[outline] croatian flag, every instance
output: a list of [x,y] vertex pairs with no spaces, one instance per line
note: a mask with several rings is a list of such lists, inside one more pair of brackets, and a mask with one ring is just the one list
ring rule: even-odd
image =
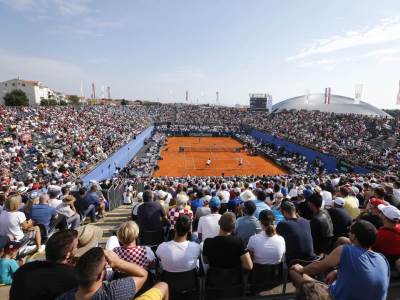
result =
[[327,88],[325,88],[325,104],[330,104],[331,100],[331,88],[329,87]]

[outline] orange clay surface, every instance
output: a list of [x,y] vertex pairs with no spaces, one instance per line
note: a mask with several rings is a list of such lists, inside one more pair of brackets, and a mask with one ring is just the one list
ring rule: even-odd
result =
[[[219,147],[242,147],[243,145],[238,141],[232,138],[226,137],[169,137],[168,140],[161,150],[161,156],[163,159],[158,161],[159,169],[152,175],[156,177],[165,176],[175,177],[192,176],[221,176],[223,172],[225,176],[240,175],[280,175],[287,174],[287,171],[271,161],[260,156],[250,156],[243,150],[240,152],[213,152],[209,151],[201,152],[179,152],[180,145],[195,147],[208,147],[212,146]],[[211,166],[206,166],[206,161],[211,158]],[[239,159],[243,158],[243,165],[239,167]]]

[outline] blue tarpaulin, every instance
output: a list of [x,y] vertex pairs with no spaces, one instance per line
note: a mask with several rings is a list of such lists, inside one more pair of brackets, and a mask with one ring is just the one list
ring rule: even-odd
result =
[[144,140],[150,137],[152,133],[154,127],[152,126],[145,130],[134,139],[133,139],[124,146],[115,152],[107,159],[100,164],[94,169],[84,176],[83,179],[84,185],[89,184],[90,180],[94,180],[98,181],[111,178],[115,172],[117,167],[123,169],[129,162],[140,150],[144,144]]
[[[334,156],[325,154],[309,148],[290,142],[286,140],[277,138],[264,132],[259,131],[254,129],[250,129],[249,133],[252,137],[265,143],[274,144],[274,145],[283,147],[288,152],[294,153],[298,153],[303,156],[305,156],[308,162],[313,162],[317,157],[323,162],[324,166],[329,173],[336,172],[338,168],[338,160]],[[363,167],[353,165],[352,168],[354,173],[367,173],[371,171]]]

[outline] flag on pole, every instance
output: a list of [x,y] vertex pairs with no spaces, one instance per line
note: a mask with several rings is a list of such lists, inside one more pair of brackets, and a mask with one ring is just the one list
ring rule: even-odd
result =
[[328,87],[328,104],[331,104],[331,89],[332,88]]
[[304,98],[304,102],[305,104],[309,104],[309,102],[310,92],[308,88],[305,92]]
[[331,102],[331,88],[329,87],[327,88],[325,88],[325,104],[330,104]]
[[362,98],[363,85],[361,84],[356,84],[355,87],[355,95],[354,100],[355,104],[360,104],[360,102]]

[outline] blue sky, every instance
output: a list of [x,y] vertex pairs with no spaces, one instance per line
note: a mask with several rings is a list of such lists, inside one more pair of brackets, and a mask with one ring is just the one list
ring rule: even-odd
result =
[[280,0],[132,0],[120,1],[90,0],[0,0],[0,81],[17,77],[40,80],[50,87],[63,92],[79,94],[81,81],[83,81],[85,94],[90,96],[89,85],[95,81],[99,95],[101,86],[111,86],[112,97],[169,101],[183,101],[187,90],[192,101],[215,102],[215,91],[219,90],[221,104],[248,104],[248,94],[255,92],[270,92],[275,102],[305,93],[307,89],[313,92],[323,92],[324,88],[330,86],[333,93],[353,97],[355,84],[363,83],[363,100],[382,108],[394,108],[400,77],[400,0],[351,0],[320,1]]

